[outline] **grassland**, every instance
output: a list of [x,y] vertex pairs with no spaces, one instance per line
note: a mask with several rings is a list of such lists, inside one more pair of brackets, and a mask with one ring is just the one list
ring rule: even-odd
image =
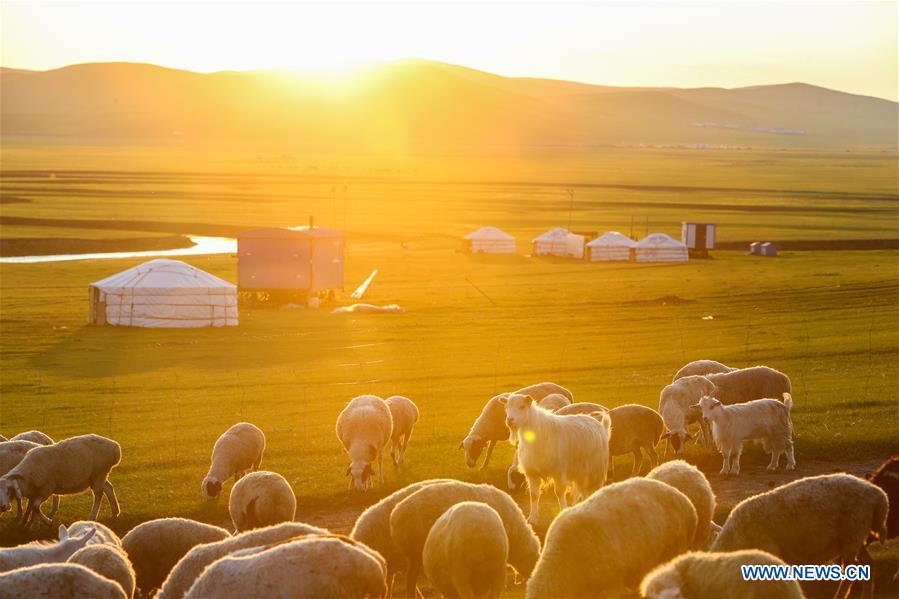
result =
[[[842,252],[786,252],[776,259],[751,258],[737,251],[717,251],[712,260],[676,265],[596,264],[550,259],[472,257],[456,252],[458,235],[481,223],[502,226],[522,240],[551,226],[566,225],[570,204],[565,189],[575,188],[572,229],[628,229],[631,220],[676,235],[680,219],[717,220],[722,239],[884,238],[897,236],[896,154],[629,151],[601,151],[589,156],[492,158],[472,162],[469,175],[462,157],[366,168],[361,158],[342,166],[318,157],[292,161],[296,168],[275,169],[225,156],[197,158],[185,168],[176,151],[163,161],[161,149],[107,157],[88,150],[67,159],[45,148],[4,149],[2,191],[32,201],[4,205],[2,216],[243,225],[300,224],[312,213],[322,225],[337,224],[350,232],[346,277],[351,285],[379,268],[369,301],[400,304],[408,310],[404,315],[339,315],[307,310],[242,310],[240,327],[225,330],[159,331],[86,327],[87,283],[135,264],[129,260],[0,265],[0,433],[38,428],[57,438],[92,431],[115,438],[123,445],[123,460],[112,476],[125,512],[112,526],[125,531],[140,520],[176,514],[224,524],[225,506],[202,503],[199,487],[215,437],[235,420],[253,420],[269,438],[264,467],[283,473],[298,492],[298,517],[343,528],[371,498],[345,492],[344,455],[332,428],[347,399],[362,393],[409,395],[422,409],[404,469],[387,468],[387,483],[376,496],[418,479],[443,476],[500,484],[511,448],[500,446],[487,472],[468,471],[456,447],[487,397],[543,379],[570,386],[577,398],[614,406],[632,402],[656,406],[659,392],[682,363],[707,356],[735,365],[767,364],[787,372],[793,380],[798,475],[811,463],[825,469],[881,458],[899,446],[899,282],[896,251]],[[236,260],[230,256],[191,257],[190,263],[236,281]],[[81,518],[89,509],[88,496],[64,499],[61,519]],[[690,458],[716,472],[717,457],[691,448]],[[762,456],[751,451],[743,461],[746,471],[761,468]],[[69,182],[61,172],[103,170]],[[17,536],[5,523],[0,538]]]

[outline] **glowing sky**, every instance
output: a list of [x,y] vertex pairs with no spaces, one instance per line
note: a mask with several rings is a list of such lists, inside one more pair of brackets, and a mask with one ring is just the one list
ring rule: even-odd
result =
[[552,77],[612,85],[695,86],[737,86],[802,81],[836,89],[897,99],[897,2],[745,1],[694,1],[550,3],[345,2],[313,3],[265,2],[135,2],[124,0],[101,2],[1,1],[0,8],[0,65],[16,68],[47,69],[80,62],[136,61],[201,71],[277,68],[308,70],[331,69],[414,56],[469,66],[505,75]]

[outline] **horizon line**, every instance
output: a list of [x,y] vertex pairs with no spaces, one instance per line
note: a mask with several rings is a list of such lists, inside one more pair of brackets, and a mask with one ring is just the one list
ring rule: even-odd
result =
[[853,92],[799,80],[728,87],[721,85],[688,86],[628,85],[597,83],[579,80],[535,75],[506,75],[470,66],[415,56],[408,56],[391,60],[382,60],[360,61],[356,66],[345,68],[304,68],[260,67],[244,69],[219,69],[206,71],[142,61],[120,60],[107,60],[71,63],[55,67],[41,69],[7,66],[0,60],[0,69],[33,73],[47,73],[74,67],[92,65],[139,65],[200,75],[214,75],[226,73],[239,73],[243,74],[273,72],[278,73],[308,74],[310,75],[331,72],[335,73],[361,71],[367,68],[416,61],[470,70],[508,79],[530,79],[571,83],[595,87],[602,87],[622,89],[669,90],[692,90],[709,89],[734,90],[795,85],[803,85],[843,94],[878,99],[899,105],[899,99],[895,100],[876,95]]

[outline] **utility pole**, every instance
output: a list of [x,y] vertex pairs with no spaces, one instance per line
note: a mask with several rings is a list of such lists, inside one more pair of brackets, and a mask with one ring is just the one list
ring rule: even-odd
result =
[[569,198],[569,207],[568,224],[567,228],[570,233],[571,229],[572,217],[574,197],[574,190],[568,187],[567,191]]

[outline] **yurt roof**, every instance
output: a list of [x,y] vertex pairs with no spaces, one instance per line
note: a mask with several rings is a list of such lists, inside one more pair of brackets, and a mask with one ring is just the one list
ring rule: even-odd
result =
[[663,233],[653,233],[640,240],[636,245],[636,247],[641,248],[666,247],[677,248],[686,247],[684,244]]
[[514,240],[514,237],[495,227],[491,226],[485,226],[475,230],[462,238],[466,240]]
[[151,288],[156,289],[179,288],[196,288],[200,289],[219,288],[237,288],[233,284],[184,262],[176,260],[164,259],[154,259],[90,284],[102,289],[125,288]]
[[586,245],[589,247],[601,247],[605,246],[626,247],[631,248],[637,246],[637,242],[622,234],[616,231],[610,231],[593,240]]
[[253,229],[241,232],[237,234],[237,239],[296,239],[319,238],[343,238],[345,235],[343,231],[319,227],[298,226],[300,227],[269,227]]
[[547,241],[562,240],[566,238],[569,233],[567,229],[560,227],[555,227],[534,239],[533,241]]

